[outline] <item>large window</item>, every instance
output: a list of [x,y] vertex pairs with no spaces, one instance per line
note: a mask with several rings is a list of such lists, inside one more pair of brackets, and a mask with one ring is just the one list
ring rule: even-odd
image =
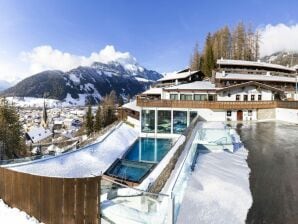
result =
[[199,101],[206,101],[207,99],[207,95],[205,94],[194,94],[194,100]]
[[157,128],[157,132],[160,133],[171,133],[171,111],[159,111],[157,112],[158,116],[157,120],[158,120]]
[[155,111],[153,110],[142,110],[142,114],[141,125],[142,132],[149,133],[154,133],[155,131]]
[[170,99],[173,100],[178,100],[178,94],[170,94]]
[[185,130],[187,126],[187,112],[185,111],[173,111],[173,132],[178,134],[183,133],[184,129]]
[[262,99],[262,95],[258,95],[258,100],[261,101]]
[[190,94],[180,94],[180,100],[192,100],[192,95]]
[[251,101],[254,101],[255,99],[255,95],[251,95]]

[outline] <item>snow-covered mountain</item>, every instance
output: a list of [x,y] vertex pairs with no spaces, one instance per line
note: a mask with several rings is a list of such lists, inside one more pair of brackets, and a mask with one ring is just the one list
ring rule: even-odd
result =
[[292,67],[293,66],[298,65],[298,52],[287,52],[281,51],[283,52],[277,52],[271,55],[266,56],[262,58],[261,57],[261,61],[277,64],[284,65],[284,66],[288,66]]
[[124,97],[124,98],[129,95],[132,96],[137,94],[147,89],[153,82],[162,77],[159,73],[142,67],[135,62],[133,63],[110,62],[106,63],[95,62],[90,66],[81,66],[66,72],[58,71],[54,70],[46,71],[36,74],[23,80],[14,86],[4,91],[3,94],[7,96],[28,97],[32,97],[41,98],[45,95],[47,98],[56,99],[75,104],[80,105],[89,103],[93,104],[99,102],[102,97],[114,90],[116,91],[117,95]]
[[4,80],[0,80],[0,91],[2,91],[10,87],[12,85],[10,83]]

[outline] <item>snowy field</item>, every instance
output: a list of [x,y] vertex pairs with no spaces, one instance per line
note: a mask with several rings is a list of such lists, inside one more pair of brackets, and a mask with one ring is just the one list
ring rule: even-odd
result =
[[29,215],[22,211],[16,208],[11,208],[4,203],[2,199],[0,199],[0,223],[3,224],[38,224],[39,222],[34,217],[30,217]]
[[207,224],[213,223],[232,224],[245,223],[247,213],[252,204],[252,198],[249,186],[249,176],[250,170],[246,162],[248,151],[242,147],[234,153],[225,152],[211,153],[204,153],[199,156],[195,170],[191,175],[186,188],[184,197],[181,205],[177,223],[186,223],[190,224],[194,223]]
[[9,103],[13,103],[15,106],[22,107],[43,107],[44,103],[44,99],[45,100],[47,107],[51,108],[64,107],[81,106],[85,106],[86,98],[87,94],[79,94],[79,98],[77,99],[72,98],[70,94],[67,94],[66,98],[62,101],[61,101],[54,99],[47,99],[31,97],[26,97],[22,98],[16,97],[7,97],[6,99]]
[[81,177],[88,177],[100,175],[103,172],[132,145],[138,136],[138,132],[134,129],[126,124],[122,124],[112,132],[104,141],[87,147],[80,150],[68,153],[52,158],[34,162],[27,164],[18,165],[9,168],[14,170],[43,176],[64,177],[72,178]]

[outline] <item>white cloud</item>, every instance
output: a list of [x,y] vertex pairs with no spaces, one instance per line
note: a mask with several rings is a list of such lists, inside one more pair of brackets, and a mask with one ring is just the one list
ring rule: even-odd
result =
[[33,48],[30,52],[22,52],[18,55],[14,61],[0,60],[0,80],[7,80],[11,82],[19,81],[33,74],[46,70],[51,70],[55,69],[58,70],[67,71],[76,67],[81,66],[86,66],[90,65],[94,62],[108,63],[112,61],[116,61],[127,66],[133,65],[137,63],[135,58],[131,56],[129,52],[120,52],[115,50],[114,46],[108,45],[104,48],[98,52],[93,52],[88,56],[84,56],[72,54],[67,52],[63,52],[48,45],[44,45]]
[[260,52],[261,56],[265,56],[280,51],[291,51],[298,52],[298,24],[291,25],[287,25],[280,23],[281,24],[273,25],[269,24],[264,27],[260,28],[259,31],[261,36],[260,47]]

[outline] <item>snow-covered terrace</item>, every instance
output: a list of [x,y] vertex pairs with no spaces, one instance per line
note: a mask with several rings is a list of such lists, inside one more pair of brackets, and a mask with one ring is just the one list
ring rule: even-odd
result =
[[296,78],[294,77],[276,76],[264,75],[243,74],[227,73],[222,74],[224,73],[217,72],[215,78],[216,76],[216,79],[235,80],[244,80],[259,81],[263,81],[282,82],[289,82],[294,83],[296,82]]
[[129,148],[138,137],[138,131],[134,129],[126,124],[122,123],[110,132],[98,139],[98,143],[89,146],[80,150],[67,153],[53,158],[43,159],[27,163],[8,166],[8,168],[18,171],[42,176],[63,177],[73,178],[97,176],[104,172],[107,168]]

